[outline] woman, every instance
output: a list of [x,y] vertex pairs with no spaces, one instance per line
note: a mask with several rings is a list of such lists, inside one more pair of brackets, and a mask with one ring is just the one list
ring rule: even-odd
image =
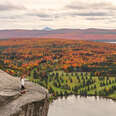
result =
[[25,89],[24,84],[24,74],[23,77],[22,75],[20,79],[21,83],[21,90],[24,90]]

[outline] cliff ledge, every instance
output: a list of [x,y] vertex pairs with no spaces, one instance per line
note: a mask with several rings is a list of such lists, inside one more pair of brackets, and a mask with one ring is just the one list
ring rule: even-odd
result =
[[3,71],[0,70],[0,116],[47,116],[49,104],[46,95],[47,97],[48,93],[46,89],[37,84],[30,82],[27,80],[25,80],[26,93],[24,94],[20,94],[20,82],[19,78],[15,78],[8,74]]

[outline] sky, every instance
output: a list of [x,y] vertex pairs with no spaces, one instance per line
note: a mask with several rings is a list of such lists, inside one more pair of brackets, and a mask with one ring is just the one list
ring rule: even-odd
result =
[[65,28],[75,28],[79,29],[79,28],[83,29],[88,28],[96,28],[115,29],[116,27],[116,0],[0,0],[0,29],[41,29],[45,27],[50,27],[54,29]]

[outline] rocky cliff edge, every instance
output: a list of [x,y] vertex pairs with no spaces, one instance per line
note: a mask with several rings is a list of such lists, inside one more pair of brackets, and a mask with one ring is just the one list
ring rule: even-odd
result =
[[48,95],[48,91],[44,88],[37,84],[30,82],[27,80],[25,80],[26,93],[25,94],[21,94],[20,91],[20,79],[16,77],[12,77],[12,76],[8,74],[3,71],[0,70],[0,116],[47,116],[47,115],[49,104],[46,96]]

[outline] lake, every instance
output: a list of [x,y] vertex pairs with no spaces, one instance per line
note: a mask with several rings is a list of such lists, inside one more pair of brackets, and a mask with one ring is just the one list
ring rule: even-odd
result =
[[58,100],[52,101],[54,102],[50,104],[49,109],[48,116],[116,116],[116,102],[110,99],[108,99],[97,97],[84,97],[76,96],[78,97],[73,96],[69,96],[66,100],[63,96],[62,100],[61,98],[56,99]]
[[116,45],[116,42],[106,42],[109,43],[115,43]]

